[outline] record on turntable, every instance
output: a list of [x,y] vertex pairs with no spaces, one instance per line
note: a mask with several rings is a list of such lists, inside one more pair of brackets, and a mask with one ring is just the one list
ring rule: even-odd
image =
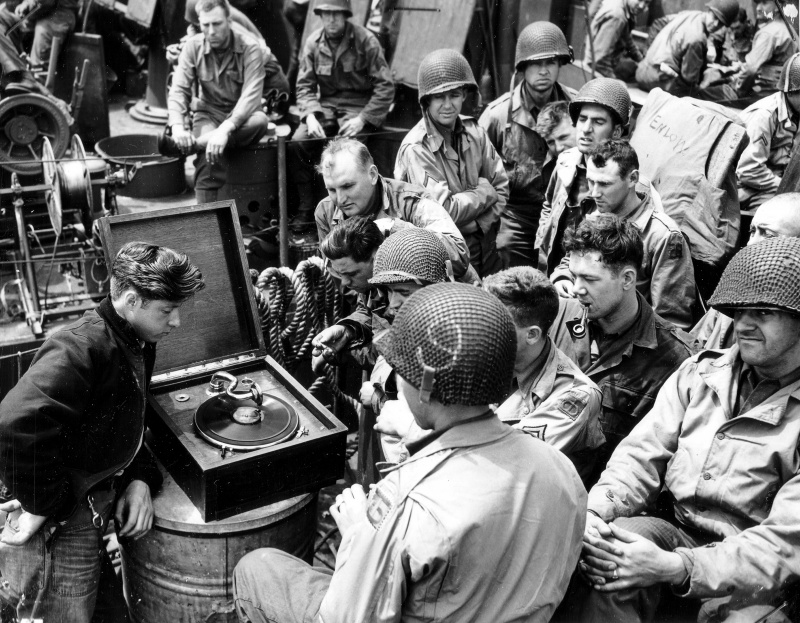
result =
[[251,450],[268,447],[293,438],[299,429],[299,418],[295,409],[281,398],[264,394],[258,384],[246,376],[240,380],[226,372],[216,372],[211,379],[209,393],[216,394],[201,404],[195,412],[195,426],[200,435],[214,445],[235,450]]

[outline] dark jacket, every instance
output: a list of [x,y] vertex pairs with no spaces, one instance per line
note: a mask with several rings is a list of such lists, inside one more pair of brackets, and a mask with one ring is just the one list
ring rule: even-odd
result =
[[142,443],[145,426],[146,393],[155,358],[155,346],[149,343],[142,347],[132,327],[118,315],[108,297],[94,310],[88,312],[78,321],[54,334],[42,345],[26,373],[0,404],[0,477],[27,512],[60,520],[67,518],[90,489],[124,469],[120,489],[135,479],[146,481],[153,494],[160,485],[162,478],[153,458]]

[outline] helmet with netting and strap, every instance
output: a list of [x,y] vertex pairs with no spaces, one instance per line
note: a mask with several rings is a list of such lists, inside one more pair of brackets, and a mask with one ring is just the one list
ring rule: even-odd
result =
[[616,124],[627,127],[631,110],[631,98],[624,82],[611,78],[601,77],[591,80],[582,86],[577,95],[569,104],[569,110],[573,123],[577,123],[583,104],[592,104],[602,106],[610,111]]
[[778,88],[784,92],[800,91],[800,53],[795,53],[785,62],[781,70],[778,82]]
[[317,0],[312,11],[318,16],[323,11],[338,11],[347,13],[347,17],[352,17],[353,14],[350,0]]
[[538,21],[530,24],[523,29],[517,40],[514,65],[517,71],[522,71],[525,63],[553,58],[557,58],[563,64],[573,62],[573,52],[560,28],[549,22],[543,21]]
[[413,282],[425,285],[447,281],[449,260],[445,246],[436,234],[428,230],[414,227],[410,227],[387,237],[377,250],[373,263],[373,276],[368,282],[373,285]]
[[465,57],[457,51],[450,49],[438,49],[425,56],[420,64],[418,71],[418,86],[420,103],[427,96],[446,92],[459,87],[465,87],[477,90],[478,87],[471,68]]
[[800,315],[800,238],[777,237],[764,240],[745,247],[736,254],[726,267],[712,296],[709,300],[709,304],[721,312],[732,316],[735,310],[744,308],[759,309],[777,309]]
[[419,390],[422,402],[434,400],[445,405],[455,404],[471,406],[486,405],[501,402],[507,394],[513,375],[516,352],[516,332],[511,316],[499,300],[481,289],[463,283],[438,283],[423,288],[410,296],[398,313],[389,332],[376,346],[400,377]]

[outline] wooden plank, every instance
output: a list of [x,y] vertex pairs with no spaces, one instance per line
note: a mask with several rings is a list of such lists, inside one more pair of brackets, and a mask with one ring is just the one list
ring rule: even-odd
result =
[[[475,9],[476,0],[402,0],[401,6],[407,9],[402,12],[398,38],[391,66],[393,79],[412,88],[417,88],[417,74],[420,62],[429,53],[437,49],[448,48],[463,51]],[[412,10],[413,9],[439,9],[435,11]]]

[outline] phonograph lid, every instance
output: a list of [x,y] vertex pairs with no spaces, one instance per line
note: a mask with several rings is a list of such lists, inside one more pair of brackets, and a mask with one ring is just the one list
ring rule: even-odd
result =
[[296,433],[299,425],[299,418],[294,408],[279,398],[263,394],[260,406],[252,399],[233,399],[224,393],[210,398],[198,407],[195,414],[195,426],[200,435],[213,444],[235,450],[252,450],[269,446],[288,440]]

